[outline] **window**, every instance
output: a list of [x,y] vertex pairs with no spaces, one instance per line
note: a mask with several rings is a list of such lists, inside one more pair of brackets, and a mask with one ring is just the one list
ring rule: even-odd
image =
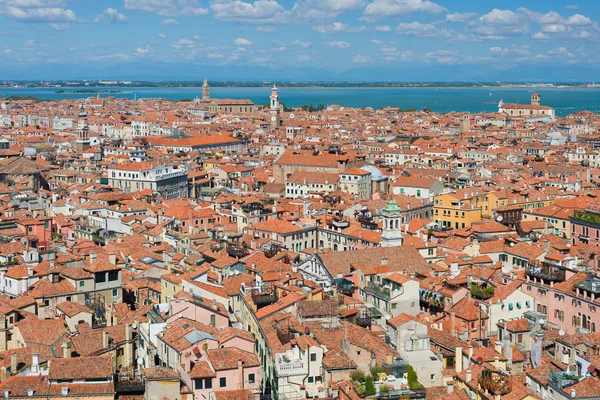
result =
[[316,353],[312,353],[314,354],[310,354],[310,361],[316,361]]
[[206,378],[204,382],[204,388],[207,389],[212,389],[212,379],[210,378]]
[[249,374],[248,377],[248,383],[254,384],[255,382],[255,374]]
[[220,388],[222,388],[226,387],[226,377],[221,377],[220,380]]
[[118,297],[118,289],[113,289],[112,294],[113,297]]
[[215,314],[211,314],[210,317],[210,325],[214,327],[216,323],[215,318]]
[[109,271],[108,278],[109,281],[114,281],[118,280],[119,271],[115,271],[117,270],[113,271]]
[[314,378],[311,376],[309,376],[308,379],[308,383],[312,383],[314,382]]

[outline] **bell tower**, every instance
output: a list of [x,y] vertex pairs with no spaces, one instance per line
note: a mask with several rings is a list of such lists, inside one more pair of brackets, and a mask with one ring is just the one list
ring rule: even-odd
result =
[[401,210],[394,199],[390,199],[382,210],[382,218],[383,222],[382,239],[381,245],[384,247],[400,246],[403,242],[402,233],[400,225],[401,215]]
[[271,126],[271,129],[274,130],[278,129],[280,126],[280,112],[279,97],[278,88],[274,85],[271,92],[270,101]]
[[210,100],[210,87],[208,83],[207,79],[205,79],[202,86],[202,100]]
[[540,106],[541,102],[540,95],[536,92],[535,92],[531,94],[531,105],[538,106]]

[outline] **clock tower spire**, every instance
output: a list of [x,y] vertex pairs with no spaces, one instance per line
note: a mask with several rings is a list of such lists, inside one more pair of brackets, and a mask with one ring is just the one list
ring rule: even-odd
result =
[[274,130],[278,129],[280,126],[280,112],[279,95],[277,86],[274,84],[271,94],[270,99],[271,129]]

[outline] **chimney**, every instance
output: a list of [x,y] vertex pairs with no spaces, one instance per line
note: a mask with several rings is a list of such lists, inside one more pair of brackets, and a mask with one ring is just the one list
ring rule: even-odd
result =
[[70,358],[71,356],[71,348],[72,344],[71,341],[66,341],[61,345],[63,352],[63,358]]
[[[10,370],[3,366],[4,367],[0,367],[0,382],[4,382],[9,378],[11,373]],[[7,395],[4,397],[8,397]]]
[[576,391],[575,389],[571,389],[570,392],[570,394],[571,398],[575,398],[576,396]]
[[34,275],[34,271],[32,266],[28,266],[27,269],[28,273],[28,277],[32,277]]
[[376,364],[376,354],[373,352],[371,355],[371,360],[370,369],[375,368]]
[[452,337],[455,337],[456,335],[456,321],[455,312],[456,311],[452,310],[450,312],[450,333]]
[[498,341],[494,343],[496,344],[495,345],[494,348],[495,352],[501,354],[503,353],[502,348],[502,342]]
[[105,348],[105,349],[109,347],[109,335],[107,331],[104,331],[103,334],[103,348]]
[[132,340],[132,326],[129,324],[127,324],[125,328],[126,334],[125,334],[127,342]]
[[17,374],[18,364],[17,353],[15,352],[14,351],[11,355],[11,365],[10,369],[12,374],[15,375]]
[[35,374],[37,374],[39,371],[39,353],[33,353],[32,356],[31,372]]
[[466,381],[467,383],[471,382],[472,378],[472,374],[471,370],[467,370],[466,373]]
[[455,372],[458,373],[462,372],[463,356],[462,347],[459,346],[455,348]]
[[89,254],[90,264],[93,264],[96,260],[96,258],[97,256],[95,252]]
[[504,352],[504,356],[507,360],[507,361],[506,365],[509,370],[512,366],[512,347],[511,343],[507,338],[504,342],[504,349],[503,347]]
[[494,366],[497,370],[499,367],[499,358],[500,357],[496,356],[494,358]]
[[111,252],[108,256],[109,258],[109,262],[111,265],[115,265],[117,264],[116,259],[116,254],[112,253]]
[[392,364],[393,362],[393,354],[391,353],[387,353],[386,356],[386,364]]
[[245,380],[244,375],[244,363],[241,359],[239,360],[238,361],[238,368],[239,374],[238,374],[241,378],[241,389],[244,390],[244,384]]
[[446,391],[448,393],[452,393],[454,390],[454,382],[451,380],[447,382]]

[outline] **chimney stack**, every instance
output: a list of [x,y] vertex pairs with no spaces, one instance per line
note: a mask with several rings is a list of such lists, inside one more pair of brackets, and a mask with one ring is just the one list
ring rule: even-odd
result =
[[499,367],[499,358],[500,357],[496,356],[494,358],[494,366],[497,370]]
[[96,260],[97,256],[95,252],[89,254],[90,264],[93,264]]
[[33,353],[32,356],[31,372],[35,374],[37,374],[39,371],[39,353]]
[[448,393],[452,393],[454,390],[454,383],[452,380],[447,382],[446,391]]
[[71,356],[71,348],[72,344],[71,341],[66,341],[61,345],[63,352],[63,358],[70,358]]
[[467,383],[471,382],[472,378],[472,372],[471,370],[467,370],[466,373],[466,381]]
[[112,253],[111,252],[108,256],[109,258],[109,262],[111,265],[115,265],[117,264],[116,259],[116,254]]
[[10,370],[13,376],[17,374],[18,364],[17,353],[15,352],[14,351],[11,355],[11,365]]
[[463,366],[462,368],[463,362],[463,356],[462,347],[458,346],[455,350],[455,372],[458,373],[462,372]]
[[126,332],[126,339],[127,341],[131,341],[132,339],[132,326],[130,324],[126,324],[126,328],[125,326]]
[[103,334],[103,348],[105,348],[105,349],[109,347],[109,335],[107,331],[104,331]]
[[503,353],[502,348],[502,342],[498,341],[494,343],[496,344],[495,345],[494,348],[495,352],[501,354]]

